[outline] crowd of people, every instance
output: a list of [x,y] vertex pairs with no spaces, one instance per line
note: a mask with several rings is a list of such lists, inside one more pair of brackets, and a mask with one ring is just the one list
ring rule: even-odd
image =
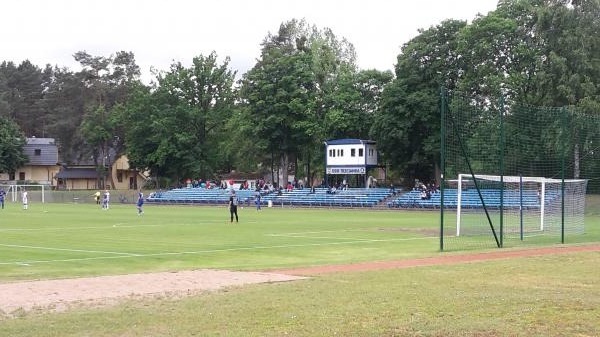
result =
[[422,182],[417,181],[414,188],[413,187],[413,191],[420,191],[420,199],[423,200],[427,200],[431,199],[432,194],[439,193],[439,187],[432,183],[428,184],[420,183]]

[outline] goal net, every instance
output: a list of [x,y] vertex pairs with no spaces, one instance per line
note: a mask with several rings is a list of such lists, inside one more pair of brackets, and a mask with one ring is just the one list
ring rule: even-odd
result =
[[47,202],[47,187],[43,185],[33,185],[11,184],[0,184],[0,188],[5,192],[5,198],[4,196],[5,203],[22,203],[23,192],[27,191],[27,196],[28,202],[39,203],[43,203]]
[[[493,235],[493,230],[504,240],[516,239],[525,240],[531,237],[544,235],[557,236],[563,233],[580,234],[584,233],[584,220],[585,200],[587,181],[583,179],[557,179],[536,177],[459,174],[456,183],[456,236]],[[490,221],[486,224],[488,216]]]
[[442,91],[441,100],[440,192],[440,249],[445,251],[539,244],[567,243],[570,238],[585,232],[584,219],[586,194],[600,193],[600,112],[576,107],[535,107],[510,100],[515,97],[502,98],[473,93],[465,95],[457,91]]

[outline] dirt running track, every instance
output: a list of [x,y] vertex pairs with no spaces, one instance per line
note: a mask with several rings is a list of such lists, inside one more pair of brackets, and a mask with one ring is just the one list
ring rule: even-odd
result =
[[202,292],[254,283],[280,282],[297,280],[324,273],[365,271],[423,266],[444,265],[501,259],[581,252],[600,252],[600,245],[559,246],[531,249],[509,250],[500,250],[492,252],[471,254],[451,254],[419,259],[360,263],[345,265],[334,265],[262,272],[240,272],[220,270],[201,270],[109,276],[56,280],[49,280],[6,283],[0,283],[0,316],[11,317],[16,316],[20,313],[34,310],[45,311],[61,311],[76,307],[112,305],[126,299],[145,298],[153,297],[160,298],[175,298],[197,294]]
[[500,250],[491,252],[481,253],[453,255],[443,255],[426,258],[391,261],[371,262],[359,263],[347,265],[335,265],[301,268],[290,270],[282,270],[278,272],[294,275],[304,275],[306,276],[337,272],[362,271],[403,268],[423,266],[444,265],[491,260],[521,257],[542,256],[540,255],[571,253],[580,252],[596,252],[600,251],[600,245],[593,245],[569,246],[558,246],[530,249],[508,250]]

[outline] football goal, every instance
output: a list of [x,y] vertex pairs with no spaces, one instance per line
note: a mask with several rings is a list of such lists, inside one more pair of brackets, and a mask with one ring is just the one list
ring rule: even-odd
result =
[[489,248],[541,244],[567,243],[567,239],[585,233],[584,220],[586,194],[600,193],[600,114],[596,111],[574,107],[547,107],[533,106],[518,102],[515,96],[506,97],[442,90],[440,106],[441,127],[440,132],[440,250]]
[[28,200],[31,202],[41,203],[45,203],[47,194],[46,193],[47,187],[43,185],[32,185],[10,184],[0,184],[0,189],[4,190],[5,194],[5,202],[22,202],[22,196],[24,191],[27,191]]
[[[505,239],[516,238],[523,240],[529,236],[549,234],[559,234],[563,232],[581,234],[584,230],[584,216],[587,179],[557,179],[541,177],[508,176],[459,174],[456,184],[456,236],[461,236],[489,234],[494,231]],[[484,216],[491,223],[483,224],[481,220]]]

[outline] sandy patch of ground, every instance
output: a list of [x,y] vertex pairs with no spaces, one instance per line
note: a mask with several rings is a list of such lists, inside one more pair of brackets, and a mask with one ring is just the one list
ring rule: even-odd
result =
[[591,245],[571,246],[557,246],[538,248],[507,250],[500,250],[489,252],[480,253],[439,255],[434,257],[391,261],[377,261],[344,265],[337,265],[319,266],[276,271],[273,272],[295,275],[315,275],[327,273],[357,271],[363,271],[404,268],[421,266],[444,265],[502,259],[513,258],[539,256],[553,254],[559,254],[581,252],[600,252],[600,245],[596,244]]
[[5,315],[12,316],[16,313],[25,311],[40,310],[61,311],[77,305],[86,305],[95,306],[116,303],[120,300],[139,297],[166,296],[184,296],[196,294],[205,291],[216,290],[228,287],[257,283],[280,282],[302,279],[305,277],[263,272],[240,272],[221,270],[195,270],[189,271],[168,272],[92,277],[69,279],[32,281],[0,284],[0,309]]

